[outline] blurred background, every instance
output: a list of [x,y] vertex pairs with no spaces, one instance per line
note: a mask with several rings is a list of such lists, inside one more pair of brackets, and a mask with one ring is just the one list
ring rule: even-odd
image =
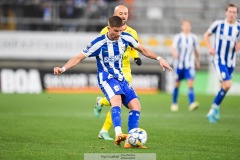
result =
[[[0,91],[3,93],[40,93],[44,92],[51,93],[73,93],[100,92],[97,85],[95,59],[89,58],[80,65],[60,76],[54,76],[52,73],[54,66],[61,66],[71,57],[81,52],[87,44],[97,36],[102,28],[106,26],[108,17],[112,15],[114,7],[119,4],[125,4],[129,9],[129,19],[127,24],[133,28],[138,32],[139,41],[153,51],[166,59],[171,63],[173,60],[169,48],[172,43],[173,35],[181,31],[180,22],[184,19],[189,19],[192,23],[192,32],[198,35],[201,69],[197,71],[195,86],[196,93],[207,94],[217,93],[219,85],[217,77],[214,72],[210,62],[210,57],[207,52],[206,46],[203,40],[203,35],[213,21],[217,19],[221,19],[225,17],[225,8],[228,3],[232,3],[239,4],[239,0],[150,0],[48,0],[0,0],[0,73]],[[147,59],[141,56],[143,64],[140,68],[132,63],[133,85],[139,92],[149,93],[162,91],[171,92],[173,88],[174,73],[161,72],[157,61]],[[240,94],[240,59],[238,53],[237,58],[237,66],[233,78],[233,86],[228,94]],[[186,87],[181,87],[181,92],[186,93]]]

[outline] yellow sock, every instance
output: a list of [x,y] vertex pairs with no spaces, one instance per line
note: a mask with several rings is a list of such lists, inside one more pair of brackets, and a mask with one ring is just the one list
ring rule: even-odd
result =
[[110,102],[108,101],[106,97],[102,98],[99,100],[100,105],[103,106],[111,106]]
[[111,111],[109,110],[106,116],[106,118],[102,128],[102,130],[109,131],[110,127],[111,129],[112,124]]

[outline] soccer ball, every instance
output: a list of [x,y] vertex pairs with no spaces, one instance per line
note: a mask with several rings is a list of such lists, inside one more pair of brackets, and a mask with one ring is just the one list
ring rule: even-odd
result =
[[146,143],[147,139],[147,133],[144,129],[140,128],[134,128],[129,131],[127,139],[128,143],[132,145],[137,147],[140,146],[144,145]]

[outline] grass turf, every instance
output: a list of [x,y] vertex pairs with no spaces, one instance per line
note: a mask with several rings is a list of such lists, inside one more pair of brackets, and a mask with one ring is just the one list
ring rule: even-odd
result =
[[[217,159],[238,159],[240,156],[239,147],[240,149],[240,111],[239,96],[227,96],[221,106],[221,118],[219,123],[215,124],[209,124],[206,118],[211,103],[214,97],[209,95],[197,95],[196,99],[200,102],[200,107],[197,111],[191,112],[188,111],[188,100],[186,95],[180,95],[179,100],[179,104],[180,110],[175,113],[170,112],[171,95],[162,93],[161,94],[139,95],[141,100],[142,108],[140,123],[140,127],[144,128],[148,134],[147,149],[125,149],[121,147],[115,147],[112,141],[104,141],[97,138],[98,133],[104,121],[104,118],[108,108],[103,109],[103,116],[99,119],[95,118],[93,114],[93,107],[95,103],[96,94],[51,94],[29,95],[22,95],[12,94],[8,95],[0,94],[0,159],[32,159],[83,159],[85,153],[156,153],[157,160],[168,159],[178,159],[182,160],[191,159],[197,160],[198,159],[210,160]],[[122,123],[123,131],[127,132],[127,116],[128,110],[123,107],[122,118]],[[113,128],[109,134],[114,135]]]

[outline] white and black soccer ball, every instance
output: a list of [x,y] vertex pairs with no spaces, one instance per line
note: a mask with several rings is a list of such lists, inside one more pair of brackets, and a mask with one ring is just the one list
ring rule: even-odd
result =
[[128,143],[130,143],[132,145],[137,147],[140,146],[144,145],[147,141],[147,133],[144,129],[140,128],[134,128],[129,131],[127,139]]

